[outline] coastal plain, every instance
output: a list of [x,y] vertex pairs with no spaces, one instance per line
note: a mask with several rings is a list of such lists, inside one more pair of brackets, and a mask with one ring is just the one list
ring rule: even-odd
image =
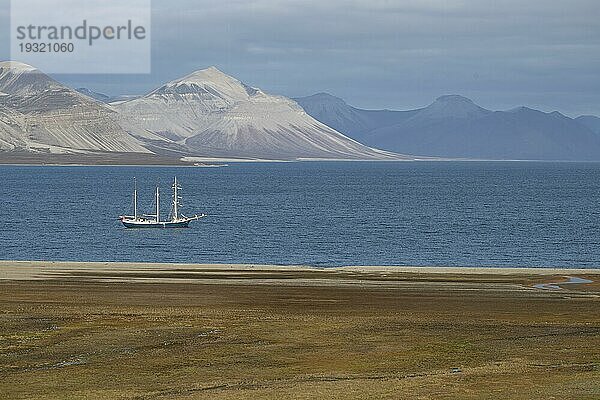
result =
[[144,399],[354,399],[358,398],[393,399],[600,399],[600,269],[555,269],[376,267],[315,268],[300,266],[217,265],[28,262],[2,261],[0,265],[0,392],[3,398]]

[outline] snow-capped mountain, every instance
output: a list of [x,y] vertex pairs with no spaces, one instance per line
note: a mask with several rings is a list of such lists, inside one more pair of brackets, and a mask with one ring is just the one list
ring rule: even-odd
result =
[[0,91],[7,95],[23,97],[34,95],[47,90],[58,89],[63,88],[60,84],[34,67],[23,63],[9,61],[5,62],[0,62]]
[[120,127],[115,119],[116,113],[111,108],[73,90],[63,85],[31,66],[16,62],[0,62],[0,107],[0,149],[63,153],[77,150],[113,152],[132,152],[145,153],[150,152]]
[[[402,112],[389,119],[389,112],[381,111],[384,118],[374,118],[370,126],[363,124],[366,130],[357,133],[349,129],[340,131],[371,146],[404,153],[453,158],[559,160],[600,160],[600,135],[596,117],[569,118],[557,112],[547,113],[523,107],[505,111],[491,111],[477,105],[469,99],[458,95],[441,96],[427,107]],[[352,108],[353,114],[341,113],[337,107],[332,114],[329,100],[316,105],[314,101],[304,109],[324,122],[338,127],[351,126],[356,123],[355,115],[363,116],[370,111]]]
[[367,147],[343,135],[311,117],[294,101],[284,97],[271,95],[247,85],[215,68],[211,67],[170,82],[160,87],[143,97],[129,101],[112,104],[119,113],[120,124],[131,134],[147,143],[150,148],[160,151],[165,149],[189,155],[216,157],[238,157],[280,159],[322,158],[329,159],[398,159],[406,157]]

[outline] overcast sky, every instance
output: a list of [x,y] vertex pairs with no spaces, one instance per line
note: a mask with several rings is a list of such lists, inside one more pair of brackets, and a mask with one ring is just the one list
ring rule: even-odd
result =
[[[152,27],[152,75],[81,75],[75,76],[55,75],[58,79],[72,86],[83,86],[112,95],[144,93],[166,81],[212,65],[252,86],[259,87],[268,92],[294,97],[325,91],[343,98],[350,104],[364,108],[410,109],[426,105],[442,94],[463,94],[488,109],[506,109],[523,104],[547,111],[558,110],[572,116],[583,114],[600,114],[600,0],[549,1],[545,0],[466,0],[328,1],[242,0],[201,1],[195,0],[153,0]],[[0,0],[0,58],[9,59],[8,0]]]

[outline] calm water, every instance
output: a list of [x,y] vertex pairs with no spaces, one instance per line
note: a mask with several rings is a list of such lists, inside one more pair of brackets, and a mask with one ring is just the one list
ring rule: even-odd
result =
[[[64,167],[0,167],[0,259],[47,260],[184,262],[204,263],[216,262],[335,265],[551,266],[570,267],[600,267],[600,164],[554,163],[324,163],[291,163],[239,164],[224,168]],[[175,174],[183,186],[184,213],[204,212],[210,215],[186,230],[125,230],[115,218],[119,215],[132,212],[132,177],[137,176],[140,192],[140,208],[152,212],[153,186],[159,179],[163,190],[163,214],[167,213],[168,185]]]

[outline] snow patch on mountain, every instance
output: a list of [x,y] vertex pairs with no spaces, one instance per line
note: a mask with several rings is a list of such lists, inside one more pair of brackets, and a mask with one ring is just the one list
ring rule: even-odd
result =
[[35,71],[38,69],[32,66],[21,62],[11,61],[2,61],[4,62],[0,62],[0,69],[10,69],[13,74],[25,73]]

